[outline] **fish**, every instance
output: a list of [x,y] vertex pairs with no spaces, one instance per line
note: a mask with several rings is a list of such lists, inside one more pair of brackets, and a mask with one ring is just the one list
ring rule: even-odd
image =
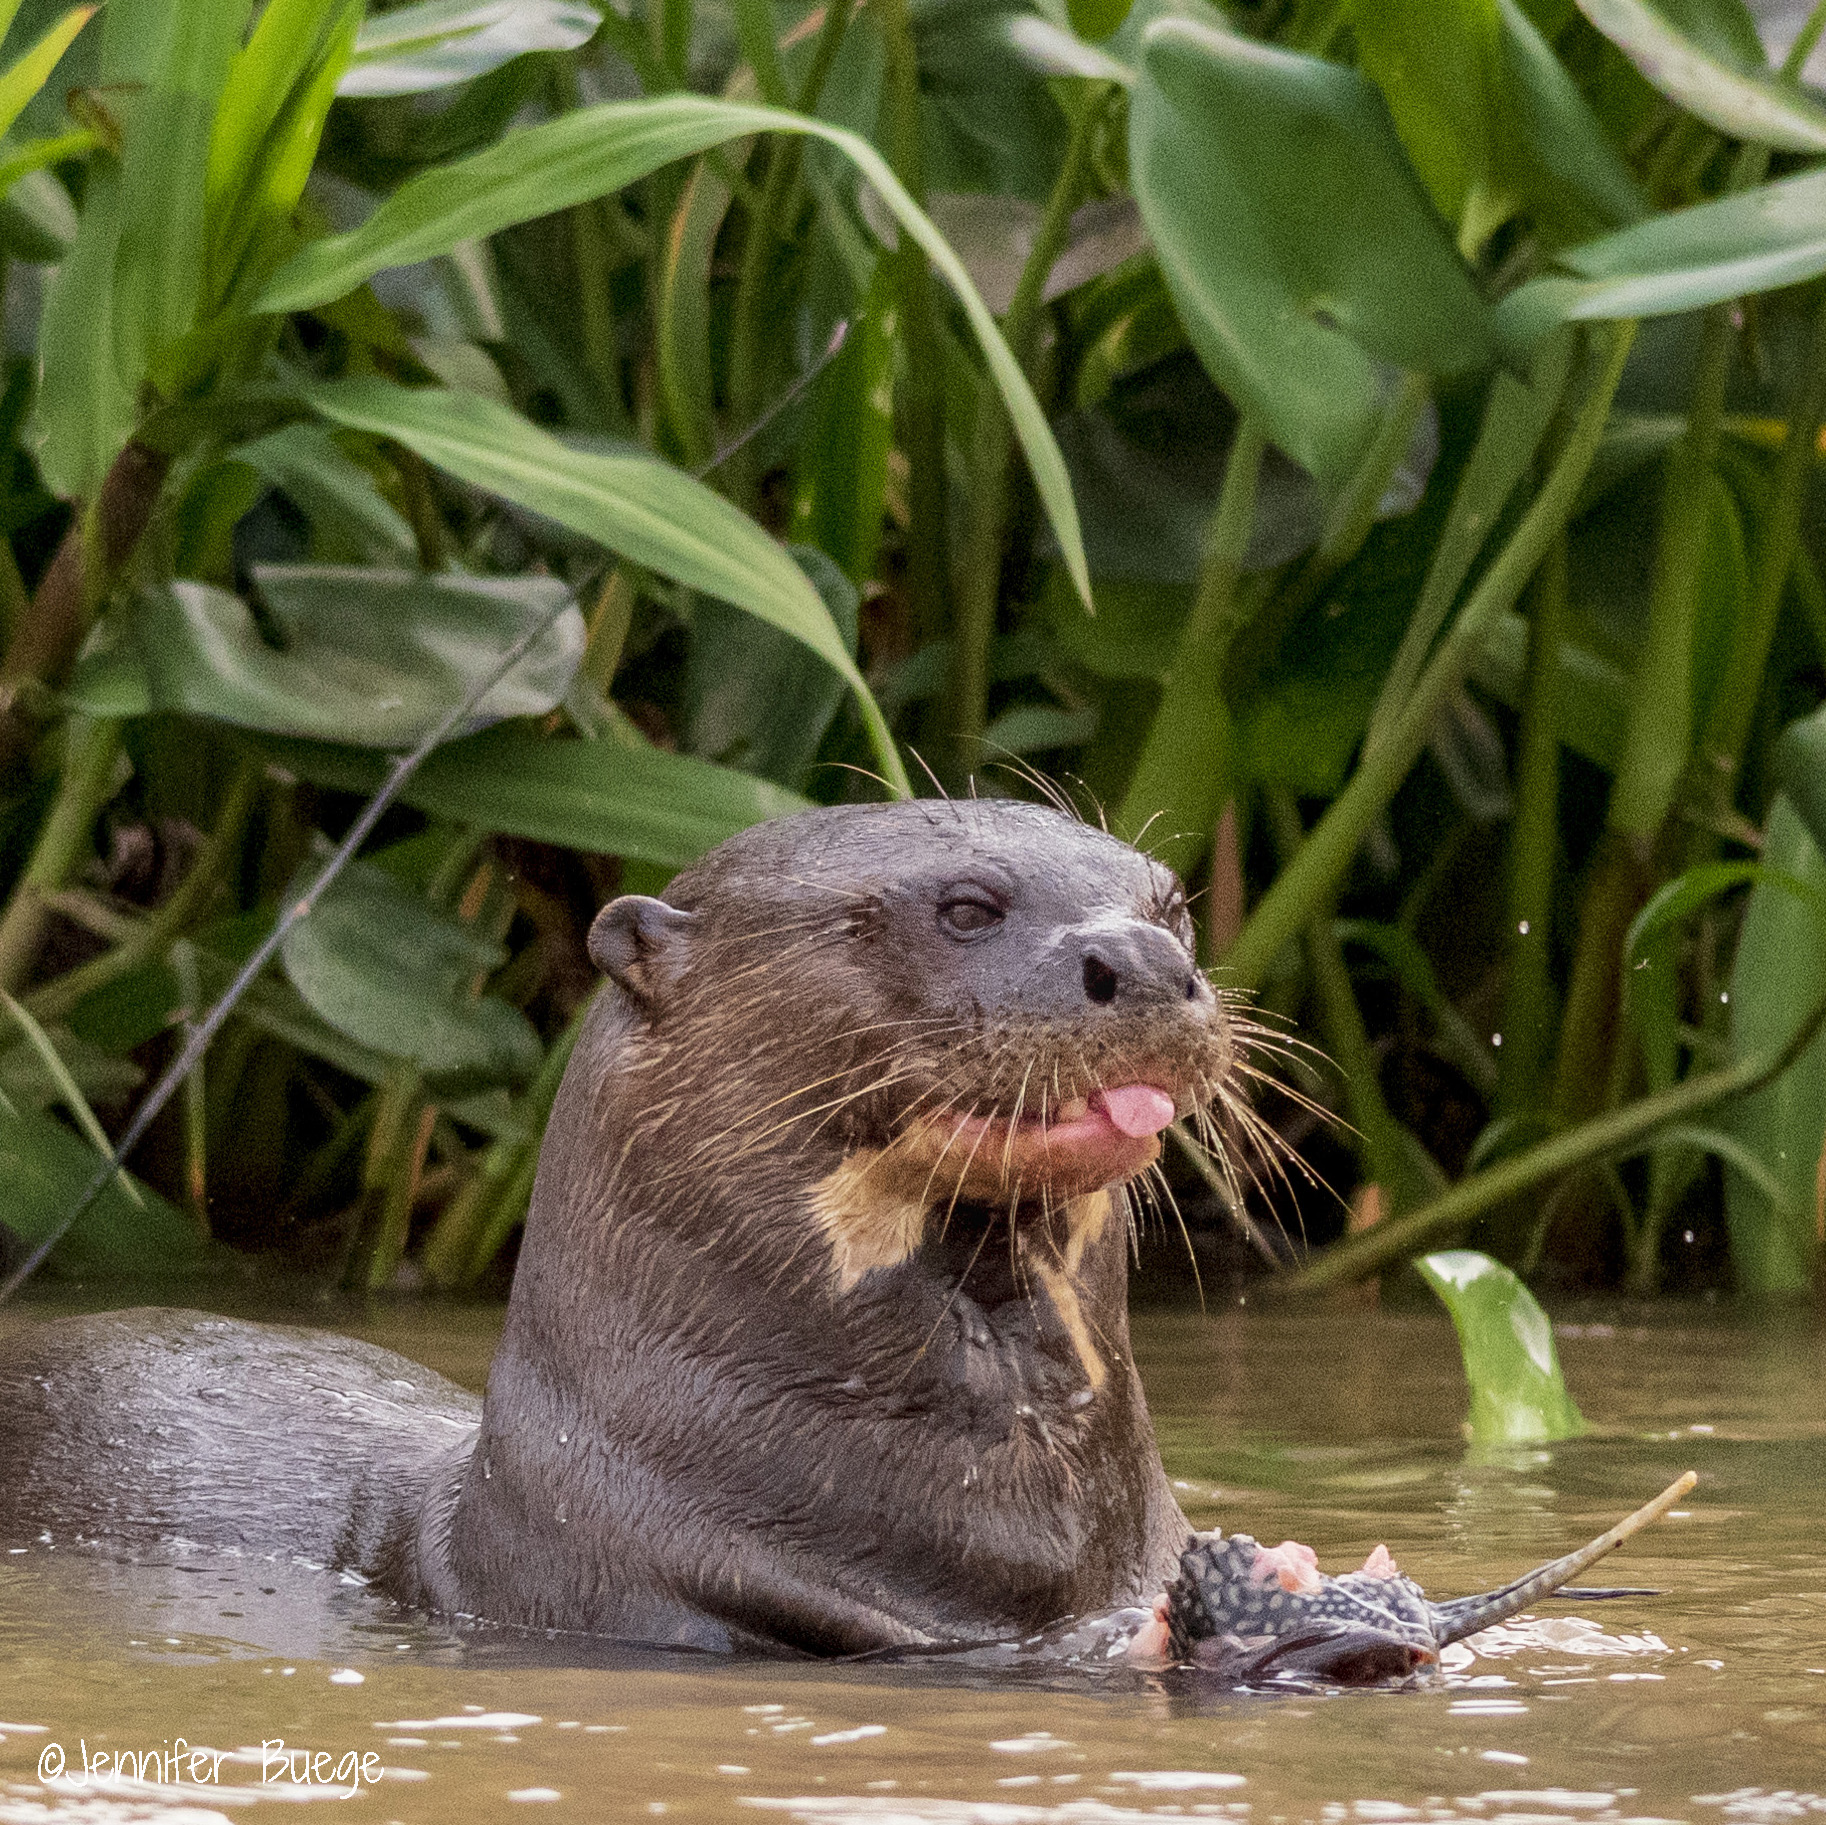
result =
[[1365,1685],[1409,1679],[1438,1664],[1442,1648],[1503,1621],[1565,1585],[1646,1525],[1662,1517],[1693,1488],[1698,1478],[1689,1470],[1656,1497],[1582,1548],[1551,1560],[1495,1590],[1441,1601],[1430,1600],[1417,1582],[1401,1573],[1386,1546],[1378,1545],[1359,1570],[1335,1577],[1319,1573],[1313,1549],[1291,1542],[1268,1548],[1247,1534],[1194,1533],[1181,1556],[1179,1574],[1167,1592],[1167,1620],[1174,1662],[1240,1685],[1307,1683]]

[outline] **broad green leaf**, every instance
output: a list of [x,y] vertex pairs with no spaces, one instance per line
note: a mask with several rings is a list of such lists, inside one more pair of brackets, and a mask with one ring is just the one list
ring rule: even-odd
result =
[[372,379],[303,386],[305,401],[336,423],[399,441],[442,470],[584,535],[644,566],[747,611],[808,645],[849,683],[875,733],[878,756],[893,756],[892,738],[850,652],[813,587],[783,548],[723,496],[648,454],[606,455],[570,449],[510,409],[476,395],[436,389],[408,389]]
[[1793,722],[1784,730],[1775,750],[1778,780],[1819,849],[1826,852],[1826,707],[1811,715]]
[[414,178],[389,197],[360,228],[308,247],[277,273],[258,301],[267,312],[304,309],[342,297],[381,269],[429,258],[468,241],[616,190],[676,160],[755,133],[781,131],[813,136],[834,146],[854,164],[951,286],[971,323],[1028,461],[1041,502],[1081,597],[1088,601],[1089,589],[1076,513],[1061,455],[1030,387],[959,260],[874,148],[854,133],[808,117],[681,93],[644,101],[605,103],[511,135],[485,151]]
[[601,23],[600,12],[578,0],[426,0],[371,17],[362,27],[351,64],[336,91],[350,97],[400,96],[443,88],[480,76],[527,52],[574,50],[588,41]]
[[[476,1087],[484,1084],[523,1081],[537,1069],[542,1052],[537,1033],[523,1014],[497,997],[476,993],[476,985],[505,962],[506,951],[426,900],[426,896],[374,862],[356,861],[348,865],[280,946],[286,975],[303,999],[321,1018],[360,1044],[416,1064],[434,1085]],[[302,893],[320,872],[321,856],[307,863],[287,890],[288,898]]]
[[[1718,1121],[1754,1155],[1785,1194],[1785,1204],[1775,1205],[1753,1182],[1726,1165],[1726,1200],[1734,1272],[1739,1292],[1751,1296],[1802,1296],[1812,1291],[1820,1258],[1820,1226],[1826,1207],[1826,1035],[1821,1036],[1774,1082],[1723,1110]],[[1778,794],[1769,818],[1763,854],[1765,867],[1800,881],[1810,892],[1805,896],[1774,880],[1758,881],[1746,912],[1730,983],[1732,1047],[1740,1057],[1771,1053],[1785,1044],[1826,992],[1826,859],[1791,800]]]
[[1150,24],[1129,115],[1132,184],[1187,333],[1210,373],[1330,493],[1342,488],[1363,457],[1383,416],[1387,389],[1384,364],[1432,375],[1459,374],[1486,363],[1492,351],[1487,311],[1408,162],[1375,89],[1360,73],[1179,18]]
[[[1794,83],[1768,71],[1753,23],[1735,0],[1723,0],[1704,8],[1651,4],[1649,0],[1577,0],[1581,12],[1628,57],[1649,83],[1683,108],[1727,136],[1793,152],[1826,152],[1826,112]],[[1707,12],[1719,21],[1706,32]],[[1734,21],[1718,18],[1724,11],[1735,16]],[[1703,36],[1689,28],[1700,25]]]
[[1073,30],[1087,40],[1098,41],[1109,37],[1124,23],[1135,0],[1067,0],[1067,13]]
[[[613,740],[557,740],[512,723],[439,748],[414,774],[402,792],[403,801],[461,825],[679,869],[744,827],[807,808],[805,799],[774,784],[695,758]],[[276,757],[298,776],[347,790],[371,793],[385,780],[387,770],[378,757],[360,750],[301,743],[267,744]]]
[[1458,1333],[1470,1392],[1469,1439],[1477,1446],[1536,1445],[1578,1436],[1588,1429],[1564,1382],[1549,1320],[1529,1291],[1509,1269],[1475,1250],[1448,1250],[1422,1257],[1414,1264],[1447,1308]]
[[[141,1202],[136,1206],[116,1181],[110,1183],[59,1244],[46,1265],[54,1276],[88,1279],[131,1278],[137,1281],[193,1275],[227,1259],[203,1239],[194,1223],[145,1186],[135,1185]],[[0,1224],[27,1249],[56,1229],[106,1159],[55,1119],[36,1110],[11,1107],[0,1100],[0,1177],[8,1190]]]
[[71,701],[123,716],[173,710],[277,734],[383,748],[408,748],[440,720],[528,629],[563,608],[550,630],[477,707],[477,722],[544,713],[563,701],[583,652],[584,624],[566,585],[551,577],[489,578],[325,566],[256,566],[253,580],[285,646],[270,646],[241,598],[203,583],[180,581],[142,597],[112,642],[86,656],[70,686]]
[[42,36],[32,48],[0,75],[0,135],[9,131],[25,107],[44,85],[67,48],[97,9],[94,4],[71,8]]
[[1521,287],[1498,307],[1497,320],[1506,338],[1524,346],[1564,320],[1613,320],[1684,312],[1809,280],[1826,271],[1826,170],[1812,170],[1681,210],[1669,212],[1555,255],[1576,277],[1546,276]]
[[1502,37],[1497,0],[1355,0],[1350,15],[1361,67],[1381,91],[1402,144],[1439,211],[1449,223],[1461,224],[1460,243],[1479,245],[1509,210],[1500,193],[1500,109],[1502,84]]

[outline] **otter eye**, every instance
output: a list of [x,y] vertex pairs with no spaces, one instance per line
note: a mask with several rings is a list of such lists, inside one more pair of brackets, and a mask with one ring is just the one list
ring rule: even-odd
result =
[[957,937],[974,937],[1000,924],[1005,916],[1003,910],[987,899],[971,896],[950,898],[941,903],[938,910],[939,923],[948,934]]

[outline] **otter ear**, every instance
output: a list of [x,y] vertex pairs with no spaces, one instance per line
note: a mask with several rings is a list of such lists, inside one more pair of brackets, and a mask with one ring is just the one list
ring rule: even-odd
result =
[[625,895],[607,904],[594,919],[588,938],[588,951],[593,962],[620,987],[651,1012],[683,971],[690,932],[698,917],[647,895]]

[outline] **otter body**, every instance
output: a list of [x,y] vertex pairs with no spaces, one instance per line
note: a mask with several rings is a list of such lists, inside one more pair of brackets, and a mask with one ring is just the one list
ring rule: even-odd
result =
[[1173,1578],[1188,1531],[1163,1476],[1130,1350],[1126,1314],[1127,1182],[1153,1164],[1165,1122],[1208,1105],[1232,1066],[1230,1021],[1193,961],[1183,896],[1171,873],[1104,834],[1032,805],[970,801],[818,810],[742,833],[673,881],[664,901],[627,897],[603,910],[590,947],[611,981],[587,1017],[547,1133],[506,1321],[483,1406],[404,1358],[325,1334],[153,1311],[43,1324],[0,1347],[0,1534],[140,1543],[171,1537],[348,1566],[404,1600],[449,1613],[670,1644],[839,1653],[1022,1637],[1061,1619],[1150,1602]]

